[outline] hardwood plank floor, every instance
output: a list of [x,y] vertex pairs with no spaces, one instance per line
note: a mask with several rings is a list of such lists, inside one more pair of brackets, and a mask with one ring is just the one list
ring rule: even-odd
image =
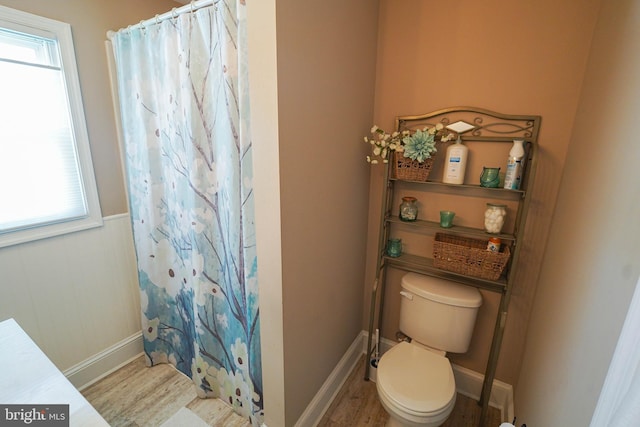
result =
[[[183,407],[190,409],[211,426],[222,427],[250,427],[249,421],[234,413],[230,407],[218,399],[198,399],[192,381],[170,365],[158,365],[147,369],[142,356],[82,391],[85,397],[112,427],[157,427]],[[375,382],[364,380],[364,356],[362,357],[320,422],[317,427],[332,427],[383,426],[389,417],[378,400]],[[459,394],[452,414],[442,427],[477,427],[480,414],[480,406],[473,400]],[[488,427],[500,426],[500,412],[490,407]]]
[[190,379],[170,365],[164,364],[149,368],[145,366],[144,357],[142,356],[82,391],[84,396],[112,427],[157,427],[183,407],[190,409],[211,426],[230,427],[251,427],[249,421],[238,415],[226,404],[218,399],[201,399],[197,397],[194,386]]

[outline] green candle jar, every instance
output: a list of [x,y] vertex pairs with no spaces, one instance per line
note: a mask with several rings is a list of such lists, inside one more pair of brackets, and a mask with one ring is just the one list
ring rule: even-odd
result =
[[387,255],[391,257],[398,257],[401,255],[402,251],[402,243],[401,239],[395,238],[393,238],[388,240],[387,249]]

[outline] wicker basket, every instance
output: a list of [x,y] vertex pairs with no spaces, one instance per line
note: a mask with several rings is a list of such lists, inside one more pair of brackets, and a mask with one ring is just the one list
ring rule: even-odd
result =
[[430,158],[421,163],[415,160],[404,157],[403,153],[399,152],[394,152],[394,157],[393,166],[395,178],[410,181],[418,181],[423,182],[427,181],[430,172],[433,164],[433,157]]
[[500,252],[487,251],[487,240],[481,240],[462,237],[440,233],[436,233],[433,248],[434,267],[460,274],[491,280],[496,280],[500,277],[510,257],[510,251],[508,245],[501,245]]

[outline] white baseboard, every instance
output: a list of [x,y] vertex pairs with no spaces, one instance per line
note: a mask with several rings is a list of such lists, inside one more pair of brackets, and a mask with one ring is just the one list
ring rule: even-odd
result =
[[143,352],[143,348],[142,331],[127,338],[97,354],[79,363],[64,371],[63,373],[67,378],[78,390],[82,390],[120,368],[140,356]]
[[[456,385],[457,392],[465,396],[476,400],[480,399],[484,375],[458,365],[452,364]],[[489,401],[490,406],[500,410],[502,421],[509,421],[514,419],[514,409],[513,386],[498,380],[494,380]],[[389,349],[396,344],[396,342],[385,338],[380,338],[380,356]],[[361,331],[362,343],[362,352],[366,354],[367,344],[367,331]]]
[[316,426],[320,421],[354,368],[362,355],[362,334],[359,334],[338,363],[300,417],[294,427],[303,427]]
[[[489,401],[489,406],[499,409],[501,413],[501,418],[503,422],[514,420],[514,409],[513,386],[498,380],[494,380]],[[453,371],[456,382],[456,388],[459,393],[475,400],[479,400],[481,393],[484,379],[484,375],[463,367],[453,364]]]

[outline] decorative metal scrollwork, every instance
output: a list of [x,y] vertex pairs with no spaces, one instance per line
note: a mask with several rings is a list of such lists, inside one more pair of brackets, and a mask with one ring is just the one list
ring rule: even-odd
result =
[[532,134],[533,122],[528,122],[523,126],[514,123],[502,122],[498,122],[482,125],[482,119],[474,121],[479,126],[471,132],[475,136],[482,136],[483,130],[494,134],[505,135],[509,135],[522,133],[523,137],[531,137]]
[[511,116],[499,114],[486,110],[462,107],[453,109],[442,110],[431,114],[415,116],[403,116],[397,118],[397,130],[416,130],[425,126],[433,127],[437,124],[447,126],[461,121],[474,124],[475,128],[464,133],[473,139],[484,140],[491,140],[496,137],[504,141],[510,137],[531,138],[537,133],[537,122],[529,116]]

